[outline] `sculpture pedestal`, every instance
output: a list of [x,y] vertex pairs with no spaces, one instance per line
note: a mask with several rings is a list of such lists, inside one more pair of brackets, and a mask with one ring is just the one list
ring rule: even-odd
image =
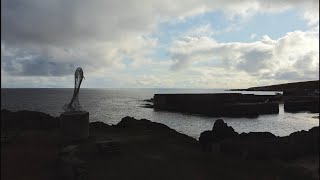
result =
[[89,134],[89,112],[81,111],[77,111],[73,112],[65,112],[60,115],[60,125],[62,134],[64,139],[69,141],[83,140],[88,138]]

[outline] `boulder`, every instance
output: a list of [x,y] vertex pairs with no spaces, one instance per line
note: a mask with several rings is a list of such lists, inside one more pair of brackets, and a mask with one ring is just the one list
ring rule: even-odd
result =
[[217,141],[220,141],[224,139],[233,137],[238,135],[238,133],[236,133],[232,127],[227,125],[222,119],[217,119],[219,120],[216,120],[212,129],[213,136],[216,138],[213,138]]

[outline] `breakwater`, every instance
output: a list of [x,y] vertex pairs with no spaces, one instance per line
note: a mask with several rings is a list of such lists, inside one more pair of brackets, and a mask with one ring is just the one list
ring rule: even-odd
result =
[[319,96],[296,96],[292,97],[285,97],[284,100],[284,110],[287,112],[295,112],[308,111],[314,113],[319,113]]
[[154,103],[154,109],[157,110],[174,111],[188,113],[201,114],[213,116],[245,117],[256,116],[263,114],[274,114],[279,113],[279,103],[278,103],[281,99],[281,95],[256,95],[252,94],[230,93],[218,93],[214,94],[155,94],[153,99]]

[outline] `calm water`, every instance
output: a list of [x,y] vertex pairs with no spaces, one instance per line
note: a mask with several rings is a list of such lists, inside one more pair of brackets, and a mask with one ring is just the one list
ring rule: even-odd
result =
[[[217,118],[186,114],[154,111],[153,109],[139,107],[144,104],[143,100],[152,98],[154,93],[207,93],[232,92],[228,91],[207,89],[80,89],[80,102],[85,110],[90,112],[90,121],[102,121],[108,124],[117,124],[123,117],[128,116],[134,117],[138,119],[144,118],[156,122],[162,123],[178,131],[193,137],[198,138],[201,132],[211,129],[214,122]],[[11,110],[31,110],[45,112],[57,117],[63,111],[62,106],[70,101],[73,93],[73,89],[1,89],[1,109],[5,108]],[[314,117],[319,115],[319,113],[285,113],[283,109],[283,105],[280,105],[280,113],[275,115],[262,115],[257,118],[222,118],[238,132],[267,131],[279,136],[284,136],[299,130],[307,130],[315,126],[319,126],[319,119]],[[265,94],[262,92],[254,92],[257,94]],[[274,94],[273,91],[267,94]],[[244,92],[247,93],[254,93],[252,92]]]

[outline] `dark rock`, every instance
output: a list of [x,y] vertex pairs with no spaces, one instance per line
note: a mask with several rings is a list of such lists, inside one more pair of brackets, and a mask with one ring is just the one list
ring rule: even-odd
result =
[[43,112],[29,111],[22,111],[12,112],[8,110],[4,109],[2,110],[1,111],[1,128],[4,129],[54,129],[59,127],[59,119],[55,117],[53,117],[48,114],[42,113]]
[[269,132],[256,132],[242,133],[239,135],[221,119],[218,119],[214,124],[212,131],[205,131],[200,134],[199,141],[204,151],[211,151],[212,144],[219,144],[219,148],[220,152],[225,153],[230,155],[234,155],[239,156],[245,159],[258,159],[263,160],[272,158],[276,158],[286,160],[292,160],[303,156],[314,155],[318,153],[319,149],[319,127],[315,127],[307,131],[301,131],[293,133],[288,136],[284,137],[278,137],[273,134]]
[[115,153],[119,153],[121,149],[120,150],[121,143],[116,141],[110,140],[105,140],[103,141],[97,141],[96,144],[98,151],[101,154],[108,154],[112,153],[113,154]]
[[309,111],[315,113],[319,113],[319,97],[315,98],[311,99],[313,100],[299,100],[301,101],[289,100],[284,102],[284,110],[287,112],[294,112],[305,111]]
[[268,159],[274,156],[278,153],[280,147],[279,146],[280,139],[276,136],[271,133],[267,132],[252,132],[248,133],[242,133],[238,136],[234,138],[226,140],[221,143],[221,152],[240,156],[245,159],[258,159],[263,160]]
[[144,119],[138,120],[132,117],[127,116],[123,118],[122,119],[116,126],[116,127],[123,128],[143,128],[143,129],[147,128],[151,128],[156,129],[163,128],[168,129],[168,127],[166,125],[154,122],[149,121],[151,120]]
[[203,152],[204,151],[211,151],[211,145],[210,147],[211,142],[212,142],[216,141],[215,137],[213,135],[212,131],[205,131],[201,133],[199,139],[200,144],[201,144]]
[[251,132],[247,133],[242,133],[240,134],[240,138],[255,139],[260,139],[258,140],[263,139],[273,138],[277,137],[273,134],[269,132]]
[[154,98],[150,98],[152,99],[146,99],[142,101],[153,103],[154,102]]
[[217,119],[219,120],[216,120],[212,129],[213,136],[215,136],[215,139],[218,141],[238,135],[231,126],[227,126],[227,124],[221,119]]
[[308,131],[303,131],[295,132],[286,137],[288,143],[291,150],[291,154],[293,154],[297,156],[305,154],[315,154],[319,152],[319,125],[318,127],[314,127]]
[[222,119],[217,119],[219,120],[216,120],[212,129],[212,131],[204,131],[204,132],[200,134],[199,141],[202,146],[202,149],[205,151],[211,151],[211,144],[214,143],[219,142],[225,139],[230,138],[231,138],[238,135],[238,133],[236,133],[232,127],[228,126],[227,125]]
[[214,128],[218,129],[224,127],[228,126],[227,125],[223,120],[224,119],[217,119],[214,123],[213,129],[212,130],[216,129]]
[[61,156],[60,159],[60,165],[59,163],[60,171],[61,175],[63,179],[73,179],[77,180],[79,179],[84,180],[89,179],[88,176],[88,168],[86,162],[78,158],[77,156],[70,154],[71,155]]
[[182,134],[173,129],[172,129],[165,125],[160,123],[153,122],[149,120],[145,119],[142,119],[138,120],[132,117],[126,116],[128,117],[123,118],[117,125],[114,125],[114,127],[119,128],[123,128],[129,131],[133,130],[134,131],[138,131],[144,134],[148,133],[153,135],[157,134],[161,134],[161,136],[165,136],[169,138],[167,138],[162,139],[166,142],[170,140],[177,139],[179,139],[179,143],[181,143],[192,146],[197,147],[199,142],[195,139],[184,134]]
[[147,108],[154,108],[153,104],[145,104],[140,107]]
[[106,128],[110,128],[111,126],[100,121],[95,121],[97,122],[90,122],[89,124],[89,128],[97,128],[98,130],[98,128],[102,129]]
[[157,110],[172,111],[188,113],[197,114],[202,114],[215,117],[255,117],[261,114],[274,114],[279,113],[279,106],[278,102],[272,102],[274,101],[278,101],[274,98],[279,96],[271,95],[260,95],[233,93],[218,93],[216,94],[154,94],[154,109]]

